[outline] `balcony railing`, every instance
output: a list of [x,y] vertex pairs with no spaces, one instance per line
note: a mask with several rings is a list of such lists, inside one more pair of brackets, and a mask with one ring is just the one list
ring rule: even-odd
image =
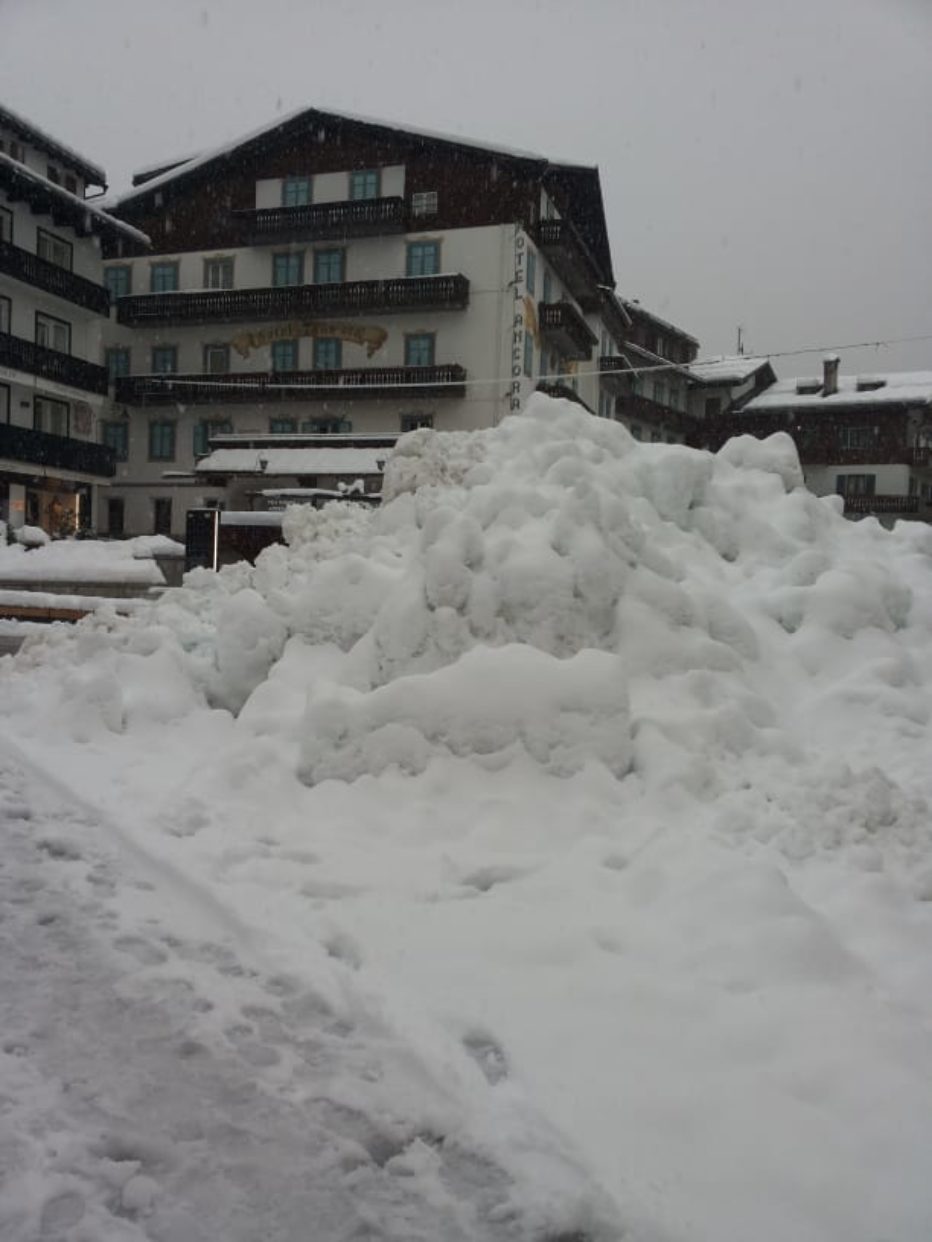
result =
[[920,468],[927,468],[932,466],[932,448],[925,446],[916,446],[911,449],[911,464]]
[[600,286],[603,280],[598,266],[587,245],[570,221],[561,219],[541,220],[535,229],[538,246],[548,259],[556,272],[574,298],[588,311],[598,310],[600,304]]
[[405,200],[399,196],[364,200],[348,201],[290,207],[277,207],[242,211],[237,214],[246,221],[249,240],[253,245],[286,240],[337,240],[347,238],[405,232],[406,222]]
[[321,315],[389,314],[410,311],[463,309],[469,302],[469,279],[462,275],[457,274],[320,284],[149,294],[121,297],[117,302],[117,318],[120,323],[132,326],[152,324],[255,322]]
[[912,514],[919,514],[920,496],[888,495],[849,495],[844,497],[844,510],[846,514],[889,514],[893,513]]
[[0,241],[0,272],[100,315],[107,315],[109,311],[109,294],[106,288],[71,272],[9,242]]
[[0,333],[0,364],[68,386],[93,393],[106,394],[108,389],[108,375],[105,368],[61,352],[45,348],[25,339],[5,333]]
[[183,404],[343,400],[431,397],[461,397],[465,395],[466,369],[455,364],[433,366],[379,367],[270,373],[264,372],[213,374],[146,375],[123,377],[116,381],[116,401],[128,404]]
[[115,476],[115,455],[112,449],[100,444],[50,434],[10,424],[0,423],[0,458],[23,463],[34,468],[36,472],[63,470],[105,478]]
[[552,397],[568,400],[580,405],[590,413],[595,413],[589,405],[585,402],[571,385],[553,380],[542,379],[538,382],[536,390]]
[[587,360],[591,357],[593,348],[597,343],[597,338],[587,325],[584,319],[572,304],[566,301],[550,303],[540,303],[538,307],[538,318],[541,335],[563,356],[570,359]]
[[624,419],[636,419],[650,426],[662,426],[688,436],[694,435],[696,429],[695,421],[688,413],[638,394],[626,393],[616,398],[616,414]]

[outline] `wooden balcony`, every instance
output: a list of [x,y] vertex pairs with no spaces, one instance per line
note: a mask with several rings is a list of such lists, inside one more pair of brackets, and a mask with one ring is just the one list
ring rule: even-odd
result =
[[458,397],[465,396],[466,369],[456,364],[418,367],[365,367],[348,369],[283,372],[237,372],[217,375],[199,374],[123,376],[116,381],[116,401],[136,405],[258,403],[278,403],[288,401],[335,401]]
[[538,307],[538,320],[541,335],[551,348],[567,359],[588,360],[597,342],[597,338],[587,325],[583,317],[570,302],[563,300],[555,303],[540,303]]
[[317,316],[378,315],[430,310],[435,311],[463,309],[469,302],[469,279],[457,274],[320,284],[147,294],[120,297],[117,302],[117,321],[128,326],[207,323],[255,322]]
[[582,399],[578,393],[570,384],[554,380],[541,379],[536,386],[536,390],[554,398],[564,399],[580,405],[591,414],[595,414],[591,407]]
[[888,495],[850,495],[844,497],[844,514],[870,515],[875,514],[895,514],[914,515],[919,513],[920,501],[919,496]]
[[17,370],[84,391],[106,395],[108,388],[108,375],[105,368],[76,357],[43,347],[25,339],[5,333],[0,333],[0,364]]
[[587,312],[597,311],[601,304],[600,275],[598,266],[584,240],[568,219],[541,220],[534,230],[537,245],[571,294]]
[[240,211],[236,214],[246,222],[248,243],[254,245],[303,240],[322,241],[401,233],[406,230],[407,218],[404,198],[399,197],[381,198],[286,207],[279,207]]
[[10,424],[0,423],[0,457],[33,467],[36,473],[46,474],[50,471],[60,470],[106,478],[114,477],[116,471],[114,450],[104,445],[50,434]]
[[685,436],[692,437],[696,430],[694,421],[686,412],[658,402],[641,395],[627,393],[616,398],[616,416],[623,419],[639,421],[650,427],[662,426]]
[[94,283],[13,244],[5,241],[0,241],[0,272],[97,314],[105,316],[109,313],[109,293],[105,287]]
[[601,382],[613,393],[624,393],[629,390],[632,378],[631,365],[626,357],[619,355],[600,355],[598,362]]

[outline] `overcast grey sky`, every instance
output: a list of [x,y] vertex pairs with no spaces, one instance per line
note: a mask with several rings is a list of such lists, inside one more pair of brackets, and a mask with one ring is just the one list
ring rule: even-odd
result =
[[[739,322],[750,350],[771,351],[932,333],[932,0],[381,0],[0,0],[0,99],[108,168],[112,189],[124,188],[134,167],[225,141],[302,105],[350,110],[534,150],[600,167],[619,289],[699,337],[704,355],[732,351]],[[843,354],[843,370],[932,368],[932,340]],[[818,359],[782,359],[776,369],[785,376],[818,368]]]

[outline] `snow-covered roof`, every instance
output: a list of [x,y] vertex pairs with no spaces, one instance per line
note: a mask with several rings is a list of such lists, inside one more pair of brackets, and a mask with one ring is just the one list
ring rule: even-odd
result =
[[649,310],[637,300],[621,298],[618,299],[629,315],[634,316],[641,315],[667,330],[698,345],[698,340],[683,329]]
[[569,169],[585,167],[571,161],[564,162],[552,160],[542,154],[480,141],[462,136],[369,117],[364,115],[303,107],[284,115],[228,142],[208,150],[195,157],[183,161],[112,200],[112,206],[122,206],[149,192],[231,153],[249,143],[284,128],[301,117],[319,118],[321,122],[340,121],[353,123],[500,155],[504,157],[557,165]]
[[31,182],[41,194],[48,194],[60,208],[68,211],[73,220],[81,220],[98,233],[113,233],[128,237],[147,248],[151,246],[150,238],[142,231],[111,215],[95,203],[73,194],[44,176],[0,151],[0,174]]
[[373,448],[392,448],[400,437],[399,432],[352,433],[323,433],[319,432],[279,433],[266,432],[252,433],[221,432],[210,436],[210,442],[216,448],[234,448],[247,447],[255,449],[278,448],[341,447]]
[[281,527],[283,516],[281,512],[269,511],[236,511],[222,510],[220,514],[220,525],[235,526],[250,526]]
[[[825,409],[863,405],[872,406],[887,404],[932,404],[932,371],[896,372],[869,376],[840,376],[838,382],[838,391],[829,396],[822,396],[822,381],[820,377],[807,377],[779,380],[745,405],[741,413],[759,413],[774,409]],[[816,391],[798,392],[799,385],[811,388],[818,384]],[[858,384],[871,385],[858,392]]]
[[723,356],[689,364],[688,370],[692,377],[703,383],[714,384],[736,384],[748,380],[769,364],[769,358],[742,355]]
[[195,472],[199,475],[209,474],[224,475],[239,474],[277,476],[329,475],[356,476],[379,474],[390,449],[341,447],[328,448],[320,447],[285,448],[262,447],[258,448],[217,448],[197,463]]
[[620,355],[627,358],[628,354],[635,354],[648,362],[647,367],[640,366],[637,362],[629,363],[632,372],[636,373],[644,371],[665,371],[685,376],[689,376],[689,369],[687,364],[674,362],[630,340],[625,340],[619,350]]
[[134,187],[144,181],[153,179],[157,175],[173,170],[200,157],[202,151],[196,151],[181,155],[152,162],[133,171],[132,178]]
[[69,146],[52,136],[5,105],[0,105],[0,125],[17,132],[24,140],[70,164],[91,183],[102,187],[106,187],[106,174],[102,167],[94,163]]

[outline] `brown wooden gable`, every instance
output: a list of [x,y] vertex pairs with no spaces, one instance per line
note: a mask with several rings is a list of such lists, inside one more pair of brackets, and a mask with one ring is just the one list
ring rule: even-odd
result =
[[[187,170],[183,166],[165,181],[139,187],[137,194],[121,202],[114,212],[150,234],[156,254],[249,246],[249,221],[239,213],[255,208],[255,181],[404,164],[406,197],[425,190],[438,192],[438,213],[423,220],[423,231],[517,222],[530,225],[538,215],[540,187],[548,167],[547,161],[459,144],[455,139],[433,138],[385,126],[310,111]],[[583,169],[559,186],[558,205],[573,219],[580,218],[582,231],[605,269],[605,283],[611,283],[611,269],[597,172]],[[410,227],[419,231],[422,221],[415,219]]]

